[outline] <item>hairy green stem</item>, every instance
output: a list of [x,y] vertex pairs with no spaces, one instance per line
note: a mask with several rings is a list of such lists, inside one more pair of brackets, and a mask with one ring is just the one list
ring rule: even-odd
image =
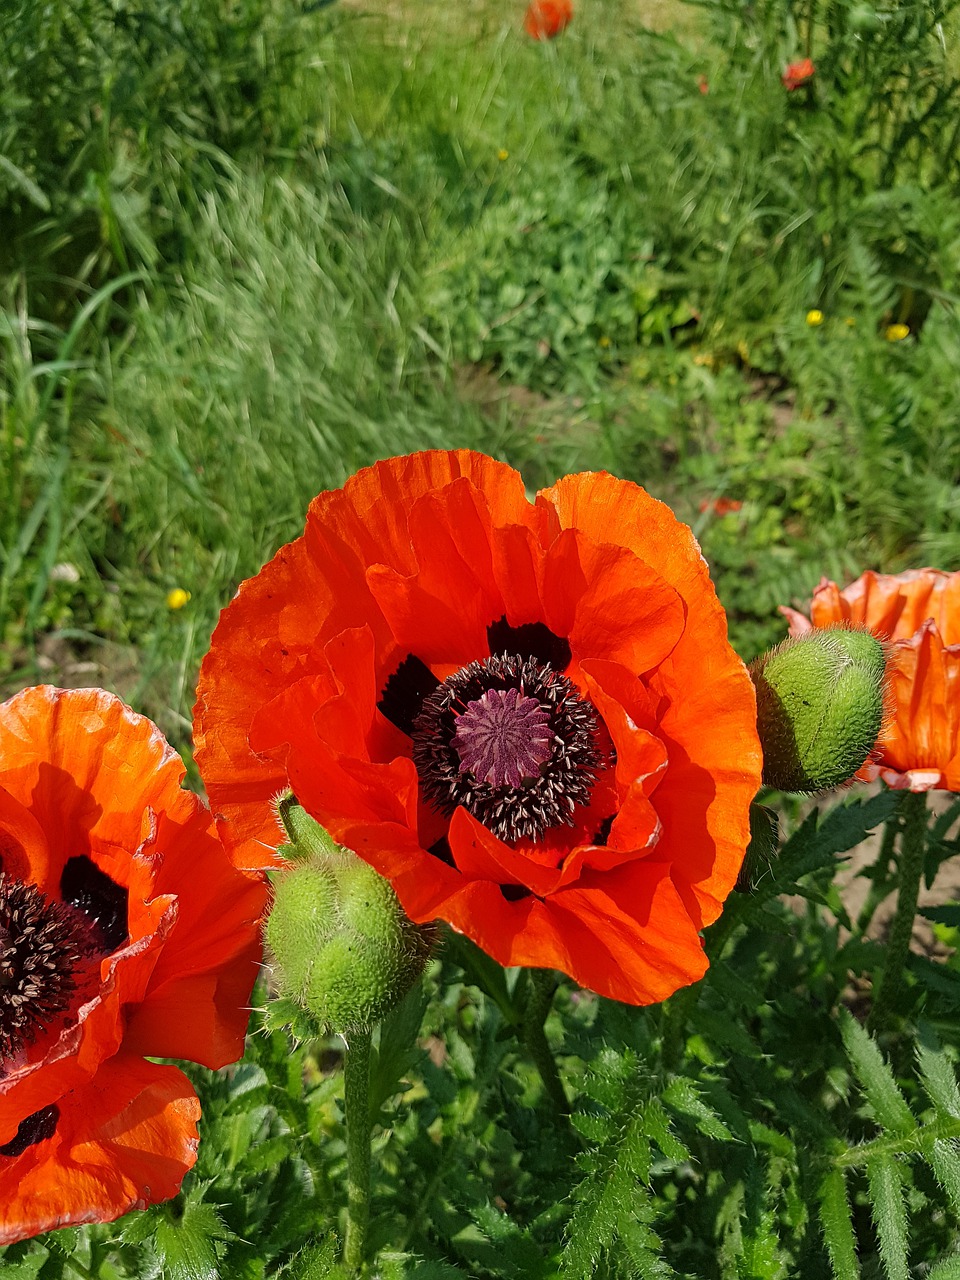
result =
[[347,1144],[348,1216],[343,1261],[353,1270],[359,1270],[365,1258],[370,1205],[371,1121],[369,1103],[369,1078],[371,1031],[367,1029],[351,1034],[347,1043],[344,1064],[345,1111]]
[[532,969],[528,974],[529,987],[522,1028],[523,1041],[542,1079],[547,1092],[558,1114],[565,1117],[570,1114],[570,1105],[560,1077],[556,1062],[547,1042],[544,1026],[557,986],[557,979],[551,970]]
[[897,907],[887,944],[885,964],[868,1024],[873,1029],[884,1020],[897,996],[909,950],[924,864],[927,819],[925,794],[906,791],[901,796],[899,810],[902,823],[899,863],[899,883]]

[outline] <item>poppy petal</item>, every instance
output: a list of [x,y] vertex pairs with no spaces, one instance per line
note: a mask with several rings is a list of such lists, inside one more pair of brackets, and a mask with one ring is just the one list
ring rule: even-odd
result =
[[8,1244],[58,1227],[113,1220],[126,1213],[173,1197],[196,1159],[200,1106],[189,1081],[176,1067],[156,1065],[123,1053],[103,1064],[94,1080],[59,1099],[52,1134],[28,1145],[19,1155],[0,1155],[0,1244]]

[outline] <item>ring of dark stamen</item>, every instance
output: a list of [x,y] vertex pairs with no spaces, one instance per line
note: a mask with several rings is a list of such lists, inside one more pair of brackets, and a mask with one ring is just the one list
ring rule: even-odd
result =
[[536,660],[540,666],[549,665],[557,672],[562,674],[570,664],[572,654],[570,645],[566,638],[556,635],[542,621],[512,626],[504,616],[487,626],[487,632],[490,654],[503,653]]
[[[583,699],[572,682],[548,665],[507,653],[468,665],[448,678],[425,702],[413,728],[413,758],[419,774],[423,796],[439,812],[448,816],[460,805],[502,840],[536,839],[553,827],[573,824],[576,809],[588,803],[597,774],[605,762],[598,747],[599,721],[594,708]],[[541,767],[538,777],[525,778],[519,787],[499,786],[477,779],[462,763],[454,742],[458,714],[489,690],[517,688],[525,697],[538,700],[550,717],[549,726],[555,740],[550,757]]]
[[438,687],[440,682],[425,663],[414,654],[408,654],[388,679],[377,704],[381,714],[403,732],[412,736],[414,723],[422,708],[424,700]]
[[77,908],[97,925],[102,941],[102,949],[106,954],[114,951],[128,941],[128,889],[117,884],[85,855],[68,858],[61,876],[60,887],[63,901]]
[[60,1114],[58,1106],[54,1102],[29,1115],[19,1123],[16,1134],[7,1143],[0,1145],[0,1157],[17,1157],[31,1146],[50,1138],[54,1135]]
[[70,905],[48,899],[37,886],[15,881],[0,872],[0,1062],[11,1058],[22,1048],[34,1042],[69,1007],[77,986],[77,975],[83,961],[95,952],[90,922]]

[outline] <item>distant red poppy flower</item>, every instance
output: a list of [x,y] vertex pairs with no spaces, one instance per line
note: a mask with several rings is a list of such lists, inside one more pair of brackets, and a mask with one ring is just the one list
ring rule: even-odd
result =
[[891,712],[873,758],[857,774],[865,782],[880,777],[891,787],[916,791],[935,789],[960,791],[960,572],[948,573],[932,569],[922,569],[891,576],[868,572],[844,589],[824,578],[814,593],[809,618],[787,606],[780,609],[790,622],[790,634],[841,624],[864,626],[891,643],[889,668]]
[[791,92],[807,83],[814,77],[816,69],[811,59],[809,57],[787,65],[781,79],[782,84],[787,91]]
[[553,39],[563,31],[573,18],[573,6],[570,0],[532,0],[526,12],[524,26],[528,35],[537,40]]
[[243,865],[264,866],[266,844],[277,844],[270,797],[289,786],[310,814],[389,879],[414,921],[446,920],[503,964],[558,968],[597,992],[635,1003],[658,1002],[707,968],[699,931],[716,918],[741,865],[761,766],[752,682],[727,641],[725,618],[692,532],[638,486],[603,474],[570,475],[528,502],[519,473],[477,453],[435,451],[383,461],[312,501],[304,535],[281,550],[223,612],[201,672],[195,728],[196,755],[225,839]]
[[0,1245],[57,1227],[104,1221],[174,1196],[196,1157],[199,1103],[187,1078],[175,1067],[146,1061],[147,1057],[182,1057],[216,1068],[242,1055],[250,994],[259,956],[259,920],[265,896],[260,881],[233,868],[217,838],[210,815],[195,796],[181,788],[184,767],[154,725],[102,690],[60,690],[39,686],[0,704]]
[[699,510],[701,514],[709,512],[718,517],[739,512],[743,506],[742,501],[721,497],[711,500],[704,500],[699,503]]
[[701,95],[707,95],[709,92],[709,81],[705,75],[699,75],[697,83],[698,89]]

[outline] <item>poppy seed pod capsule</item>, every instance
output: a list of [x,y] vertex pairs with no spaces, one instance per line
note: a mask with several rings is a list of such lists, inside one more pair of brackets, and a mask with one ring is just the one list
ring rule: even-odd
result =
[[334,843],[328,834],[290,797],[283,798],[276,807],[291,842],[281,851],[295,863],[291,870],[278,873],[273,880],[274,897],[265,928],[266,943],[273,960],[273,972],[279,995],[300,1005],[324,1031],[344,1034],[372,1027],[400,1002],[422,972],[434,940],[433,928],[414,925],[405,915],[390,884],[353,852]]
[[886,653],[883,643],[867,631],[837,628],[812,631],[784,642],[753,663],[749,669],[757,691],[758,729],[763,751],[763,783],[781,791],[812,792],[828,789],[849,779],[863,765],[876,744],[884,719]]

